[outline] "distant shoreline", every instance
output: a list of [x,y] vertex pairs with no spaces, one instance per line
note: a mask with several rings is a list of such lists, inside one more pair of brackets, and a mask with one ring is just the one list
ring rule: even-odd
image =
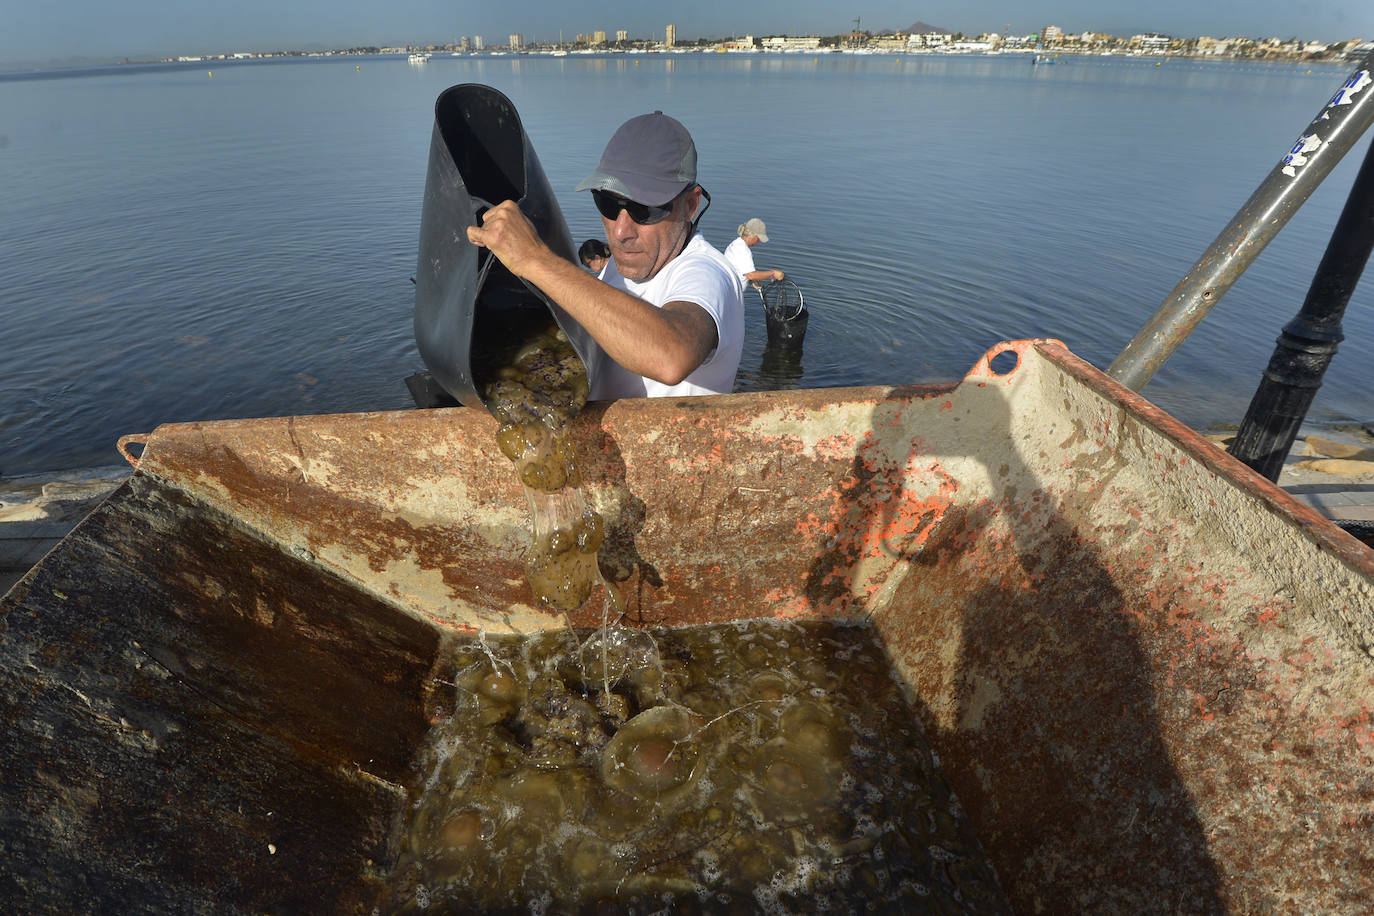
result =
[[292,51],[144,59],[74,60],[16,64],[0,63],[0,79],[57,77],[79,71],[138,72],[159,68],[273,62],[306,62],[338,58],[363,59],[402,59],[413,53],[423,52],[442,57],[485,59],[493,57],[554,58],[565,61],[568,57],[673,56],[704,55],[770,57],[788,57],[844,55],[941,58],[1036,57],[1067,58],[1106,58],[1128,60],[1168,60],[1238,62],[1272,65],[1349,66],[1361,60],[1360,54],[1319,57],[1300,55],[1269,55],[1261,56],[1172,52],[1055,50],[1025,48],[985,51],[900,50],[859,48],[763,49],[722,51],[712,48],[663,48],[624,50],[580,50],[568,52],[541,48],[512,51],[502,48],[467,51],[417,48],[413,50],[357,51],[346,50],[314,52]]

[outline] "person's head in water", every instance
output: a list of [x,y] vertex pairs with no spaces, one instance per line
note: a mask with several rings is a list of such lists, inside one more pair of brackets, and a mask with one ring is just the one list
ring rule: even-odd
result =
[[618,129],[607,144],[596,170],[575,189],[590,190],[603,222],[612,257],[621,276],[636,283],[650,280],[681,252],[691,238],[702,197],[710,198],[696,181],[697,156],[693,140],[684,125],[659,111],[629,119]]
[[605,242],[598,239],[588,239],[580,246],[578,254],[582,265],[594,274],[600,274],[610,256],[610,250]]

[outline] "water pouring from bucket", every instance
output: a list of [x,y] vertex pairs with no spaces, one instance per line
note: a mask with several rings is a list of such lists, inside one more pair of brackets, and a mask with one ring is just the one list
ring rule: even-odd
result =
[[529,502],[534,531],[527,569],[534,598],[563,611],[581,606],[600,578],[596,557],[602,534],[601,518],[585,503],[576,456],[566,426],[584,407],[602,352],[589,333],[535,285],[514,275],[490,250],[470,243],[466,230],[482,224],[484,214],[497,204],[513,200],[551,251],[574,264],[577,256],[567,226],[513,105],[502,93],[484,85],[466,84],[443,91],[436,103],[417,261],[415,331],[418,348],[437,385],[464,406],[483,406],[498,420],[497,446],[515,465]]

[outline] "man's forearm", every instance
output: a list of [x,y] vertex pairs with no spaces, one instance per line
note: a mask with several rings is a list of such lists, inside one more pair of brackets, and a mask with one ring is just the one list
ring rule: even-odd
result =
[[692,302],[668,302],[661,309],[599,280],[553,252],[538,235],[537,230],[512,201],[505,201],[484,213],[482,225],[467,228],[467,237],[474,244],[489,248],[513,274],[532,283],[567,311],[597,342],[610,357],[627,370],[667,385],[676,384],[697,368],[716,345],[717,335],[714,321],[705,310]]
[[677,384],[698,367],[716,345],[715,324],[703,308],[692,303],[669,303],[659,308],[611,286],[583,271],[550,251],[547,256],[529,262],[525,277],[568,312],[597,342],[612,359],[627,370],[667,385]]

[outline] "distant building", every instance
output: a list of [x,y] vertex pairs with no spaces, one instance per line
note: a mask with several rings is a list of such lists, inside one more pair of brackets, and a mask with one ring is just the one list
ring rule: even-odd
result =
[[1061,27],[1053,25],[1049,25],[1042,28],[1040,33],[1041,41],[1046,44],[1056,43],[1062,40],[1063,34]]
[[512,50],[520,50],[524,45],[522,37],[520,34],[511,34],[509,37],[509,48]]
[[676,34],[675,24],[668,24],[666,28],[665,39],[665,45],[670,48],[675,46]]
[[1132,36],[1129,42],[1129,47],[1136,48],[1145,53],[1163,53],[1169,50],[1172,40],[1169,36],[1152,33]]
[[912,34],[907,37],[907,45],[909,49],[932,48],[943,47],[952,41],[952,34],[943,32],[926,32],[928,33]]
[[468,52],[470,49],[470,45],[468,36],[462,36],[460,40],[460,50],[463,52]]
[[473,49],[476,51],[480,51],[484,49],[484,43],[481,35],[473,35]]
[[820,37],[799,37],[795,38],[783,36],[771,36],[763,40],[763,46],[765,50],[776,51],[806,51],[820,48]]
[[605,30],[595,30],[592,35],[592,39],[591,40],[593,44],[604,44],[606,41],[606,34]]
[[628,30],[616,30],[616,41],[622,43],[628,41]]

